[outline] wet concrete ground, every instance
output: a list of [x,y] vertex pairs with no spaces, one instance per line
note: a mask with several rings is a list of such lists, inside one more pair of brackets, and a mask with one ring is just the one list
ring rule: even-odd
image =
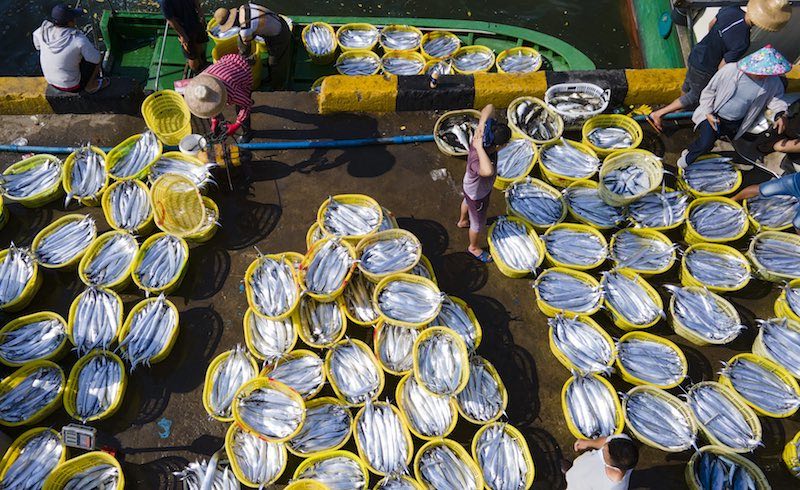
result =
[[[248,177],[238,169],[231,173],[232,191],[225,172],[217,173],[218,187],[209,194],[220,206],[222,227],[212,241],[191,250],[188,275],[171,299],[181,312],[179,341],[166,361],[148,368],[140,368],[131,376],[123,407],[111,420],[96,424],[104,445],[114,449],[123,461],[129,489],[177,489],[172,473],[196,458],[206,458],[222,446],[226,425],[209,419],[202,406],[201,395],[206,366],[213,357],[243,341],[242,318],[247,306],[242,281],[246,267],[260,252],[305,251],[305,233],[315,219],[317,206],[332,193],[363,193],[372,196],[395,214],[401,227],[412,230],[423,242],[424,252],[432,261],[442,290],[465,299],[475,311],[484,331],[479,353],[495,364],[509,391],[508,419],[525,434],[536,465],[535,488],[548,489],[561,487],[560,458],[575,458],[560,402],[561,387],[570,375],[549,352],[546,319],[535,305],[530,280],[505,278],[493,265],[483,265],[466,255],[466,233],[456,227],[464,160],[443,156],[433,143],[340,150],[261,152],[253,155]],[[425,113],[317,117],[312,99],[304,94],[279,94],[257,106],[253,124],[262,140],[296,140],[429,133],[437,116]],[[76,145],[90,139],[93,144],[110,146],[145,128],[141,119],[125,116],[76,116],[3,117],[0,121],[0,141],[9,142],[22,135],[37,145]],[[756,333],[755,318],[770,318],[776,291],[770,284],[754,281],[745,290],[730,296],[749,328],[729,346],[697,348],[674,334],[664,321],[651,330],[681,345],[689,361],[691,381],[716,379],[721,360],[749,350]],[[674,489],[684,487],[684,467],[692,452],[668,454],[643,446],[640,464],[632,479],[632,488]],[[783,446],[800,428],[800,417],[783,420],[762,418],[765,445],[753,455],[775,488],[797,487],[779,459]],[[63,201],[33,211],[10,204],[11,221],[0,233],[0,247],[12,242],[27,246],[42,227],[64,213]],[[45,271],[44,287],[24,313],[50,309],[65,316],[74,297],[85,288],[74,271]],[[673,130],[669,140],[647,135],[643,146],[673,162],[691,133],[684,125]],[[475,429],[462,419],[451,437],[467,445]],[[494,192],[489,216],[504,214],[505,206],[501,193]],[[99,208],[70,208],[70,212],[87,212],[97,217],[100,231],[108,229]],[[59,427],[70,421],[61,409],[41,424]],[[143,297],[139,290],[130,289],[122,296],[127,310]],[[372,331],[351,325],[347,335],[366,340]],[[600,313],[598,320],[614,337],[623,335]],[[381,398],[394,398],[395,381],[390,377]],[[3,168],[19,159],[19,155],[0,154]],[[446,168],[448,177],[434,182],[430,171]],[[614,375],[611,380],[620,392],[631,387]],[[678,282],[676,271],[654,283]],[[67,370],[76,360],[72,353],[60,363]],[[290,470],[297,466],[297,459],[289,458]],[[285,483],[291,475],[289,469],[279,483]],[[3,324],[13,316],[0,313]],[[3,431],[15,437],[21,429]],[[356,450],[351,441],[345,449]]]

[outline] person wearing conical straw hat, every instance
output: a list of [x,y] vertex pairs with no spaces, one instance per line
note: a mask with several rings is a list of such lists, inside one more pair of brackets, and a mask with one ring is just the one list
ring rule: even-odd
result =
[[684,109],[691,109],[698,105],[702,91],[715,73],[725,65],[739,60],[749,48],[751,27],[755,26],[761,29],[773,32],[781,30],[789,21],[793,12],[788,0],[748,0],[746,13],[738,6],[722,7],[710,24],[708,34],[693,47],[688,57],[687,70],[680,97],[666,106],[649,114],[646,120],[657,131],[661,133],[663,116]]
[[251,96],[252,92],[252,75],[250,66],[245,58],[238,54],[230,54],[224,56],[197,76],[192,79],[186,87],[184,94],[184,98],[191,113],[200,118],[211,119],[211,130],[215,136],[223,126],[224,118],[222,113],[227,105],[235,105],[237,116],[234,122],[225,128],[225,136],[233,136],[240,127],[244,132],[238,139],[238,143],[248,143],[252,138],[252,133],[250,125],[250,116],[253,103]]
[[724,136],[732,140],[738,139],[756,122],[766,108],[774,115],[776,133],[782,134],[786,126],[786,113],[788,105],[781,97],[784,93],[784,83],[778,78],[791,70],[791,64],[776,50],[769,45],[735,63],[724,66],[711,80],[701,94],[700,104],[693,114],[692,119],[695,124],[696,139],[691,143],[678,160],[678,166],[685,168],[690,165],[699,157],[709,152],[719,137]]

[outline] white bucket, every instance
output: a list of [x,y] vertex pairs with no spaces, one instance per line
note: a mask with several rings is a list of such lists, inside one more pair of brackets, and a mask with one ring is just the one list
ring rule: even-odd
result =
[[206,139],[202,135],[196,134],[190,134],[181,139],[179,146],[180,153],[190,156],[195,156],[206,147]]

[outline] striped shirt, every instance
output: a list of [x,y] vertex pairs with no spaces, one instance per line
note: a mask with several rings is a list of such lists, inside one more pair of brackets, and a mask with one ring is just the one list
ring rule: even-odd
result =
[[210,75],[216,78],[225,86],[227,93],[227,105],[235,104],[240,108],[235,122],[241,125],[250,114],[254,103],[251,98],[252,88],[252,76],[251,69],[244,57],[238,54],[229,54],[222,57],[215,63],[208,67],[203,73]]

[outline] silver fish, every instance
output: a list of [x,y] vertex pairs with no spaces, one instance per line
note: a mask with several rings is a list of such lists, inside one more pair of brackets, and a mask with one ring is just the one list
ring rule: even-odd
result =
[[299,292],[295,281],[293,268],[287,260],[278,260],[268,257],[261,257],[259,266],[254,271],[249,279],[249,283],[252,293],[251,302],[255,311],[264,316],[275,317],[284,315],[296,305]]
[[230,467],[219,460],[219,455],[217,452],[207,463],[206,460],[190,462],[184,470],[174,473],[183,483],[184,490],[239,490],[241,487]]
[[382,314],[389,320],[412,323],[426,323],[432,320],[438,313],[442,300],[442,295],[439,291],[424,284],[412,282],[402,279],[396,279],[388,283],[379,293],[377,299],[377,305]]
[[391,475],[385,477],[377,483],[374,490],[416,490],[417,487],[409,481],[403,477],[398,475]]
[[21,365],[33,361],[45,358],[53,354],[63,343],[66,337],[66,325],[60,320],[53,318],[49,318],[41,320],[32,321],[0,335],[0,359],[7,362]]
[[678,451],[687,448],[695,443],[696,435],[691,422],[687,417],[685,413],[663,398],[646,391],[631,392],[626,397],[625,409],[627,421],[638,433],[662,446]]
[[333,52],[336,48],[336,42],[333,33],[327,25],[318,23],[313,23],[303,34],[303,41],[305,46],[309,53],[318,56],[323,56]]
[[543,237],[547,252],[553,259],[563,264],[586,267],[600,263],[605,260],[608,253],[607,244],[597,236],[585,231],[566,228],[548,230]]
[[122,306],[117,295],[108,290],[91,286],[79,295],[74,317],[72,321],[72,340],[80,356],[96,348],[107,350],[117,337],[121,325],[120,320]]
[[349,439],[351,432],[352,417],[348,409],[337,403],[326,402],[311,408],[307,409],[305,422],[299,433],[286,444],[295,451],[304,454],[310,454],[332,449],[339,446]]
[[717,388],[718,384],[710,384],[696,385],[691,388],[686,396],[688,404],[698,421],[723,444],[734,449],[754,450],[761,442],[756,436],[752,426],[748,422],[742,412],[729,397]]
[[138,278],[140,283],[146,288],[158,290],[164,288],[176,279],[185,265],[188,258],[183,245],[183,240],[173,235],[163,235],[150,244],[145,251],[140,250],[142,258],[133,273]]
[[371,75],[377,72],[381,65],[380,59],[375,56],[363,55],[350,55],[346,56],[341,56],[337,61],[335,66],[338,72],[344,75],[353,76],[358,76]]
[[606,187],[611,193],[628,198],[632,198],[644,194],[650,190],[650,179],[645,170],[639,165],[631,164],[609,171],[602,179],[602,185]]
[[410,30],[403,30],[387,26],[381,30],[381,45],[390,50],[403,50],[401,51],[415,50],[420,46],[421,38],[420,34],[416,31]]
[[356,425],[354,429],[355,436],[359,442],[364,460],[373,468],[382,474],[399,473],[406,469],[407,461],[413,448],[409,443],[410,437],[407,429],[403,424],[399,415],[388,402],[376,403],[367,400]]
[[467,72],[486,71],[491,68],[496,58],[492,52],[482,50],[480,51],[465,51],[460,53],[456,53],[451,57],[456,68],[463,72]]
[[242,423],[267,440],[282,439],[291,435],[302,425],[304,408],[295,400],[283,392],[271,387],[267,386],[253,390],[249,393],[240,393],[234,400]]
[[662,228],[682,223],[685,218],[685,211],[688,204],[688,195],[680,191],[667,192],[666,190],[657,190],[643,196],[629,205],[628,210],[630,217],[636,225],[645,228]]
[[373,232],[380,226],[381,218],[380,210],[369,205],[339,202],[331,195],[324,213],[324,229],[333,235],[346,237],[351,236],[364,235]]
[[497,153],[497,167],[496,165],[497,176],[506,179],[518,179],[526,176],[526,172],[531,164],[535,151],[535,146],[530,140],[519,138],[511,140],[499,149]]
[[217,166],[213,163],[198,165],[186,160],[177,158],[169,158],[162,157],[155,162],[149,171],[149,180],[153,182],[163,175],[170,174],[180,175],[190,180],[201,189],[205,188],[209,184],[215,183],[211,175],[211,170]]
[[88,362],[82,366],[78,375],[75,397],[76,416],[85,424],[89,418],[104,414],[121,395],[123,371],[121,365],[108,355],[101,354],[92,356]]
[[378,275],[386,275],[407,270],[417,262],[421,247],[419,240],[405,236],[376,239],[362,250],[360,261],[361,268],[367,272]]
[[325,377],[323,369],[323,362],[317,355],[309,353],[303,354],[297,353],[296,355],[290,356],[279,360],[276,365],[269,373],[270,378],[283,383],[296,391],[305,399],[312,398],[321,388],[325,381]]
[[16,247],[13,242],[10,245],[7,253],[0,264],[0,306],[4,306],[18,299],[30,282],[33,277],[34,269],[36,266],[33,256],[29,249]]
[[603,277],[601,282],[605,295],[605,300],[627,321],[635,325],[646,325],[665,315],[663,311],[650,296],[641,284],[636,280],[641,278],[636,273],[634,278],[630,278],[618,272],[603,272]]
[[97,228],[94,219],[86,214],[83,218],[66,222],[50,232],[41,239],[33,252],[40,263],[52,266],[59,266],[68,262],[84,252],[91,244],[96,235]]
[[743,208],[723,202],[712,202],[701,204],[693,208],[689,214],[689,221],[696,232],[703,237],[713,239],[721,239],[737,237],[747,226],[747,219]]
[[138,245],[135,238],[128,234],[115,233],[105,241],[85,265],[83,272],[91,285],[102,286],[115,283],[127,275],[138,251]]
[[327,354],[330,358],[329,363],[330,382],[335,385],[347,403],[354,404],[363,403],[367,400],[376,397],[381,387],[381,375],[380,368],[375,363],[369,351],[351,340],[347,340],[332,347]]
[[102,155],[95,152],[89,144],[82,146],[77,150],[68,179],[70,184],[70,188],[66,198],[66,205],[68,205],[70,200],[74,197],[78,199],[95,197],[105,184],[108,176],[105,167],[105,161]]
[[339,339],[346,328],[346,321],[341,312],[340,306],[338,302],[321,303],[308,296],[303,296],[300,301],[299,311],[300,319],[300,332],[304,334],[304,338],[313,346],[328,346]]
[[168,346],[170,340],[178,328],[178,317],[171,302],[162,295],[152,301],[146,300],[146,305],[139,309],[130,320],[129,328],[124,338],[120,340],[119,347],[122,351],[122,356],[131,364],[131,370],[142,364],[149,366],[153,358],[162,353]]
[[520,52],[514,54],[508,55],[499,60],[498,64],[500,69],[507,73],[529,73],[534,71],[540,67],[542,62],[540,55],[533,55],[526,53]]
[[0,176],[0,190],[4,196],[11,200],[20,200],[36,196],[56,186],[61,181],[62,167],[62,161],[53,157],[41,160],[26,170],[15,173],[5,173]]
[[685,169],[683,173],[683,180],[693,190],[704,193],[724,193],[733,191],[739,178],[739,173],[733,165],[730,158],[714,158],[694,162]]
[[470,311],[468,306],[455,302],[449,296],[445,296],[442,302],[442,306],[439,314],[432,324],[447,327],[455,331],[465,342],[468,350],[472,352],[477,348],[478,336],[478,327],[476,319],[474,323],[470,317]]
[[548,324],[552,330],[552,338],[556,347],[574,366],[582,374],[600,373],[609,374],[614,370],[609,366],[615,357],[614,346],[599,332],[593,327],[577,318],[569,318],[563,315],[559,315],[554,318],[548,318]]
[[464,461],[451,449],[444,445],[435,445],[427,448],[419,457],[420,472],[423,483],[429,487],[439,490],[479,490],[478,483],[468,464]]
[[449,116],[440,123],[436,135],[453,153],[466,155],[469,149],[474,134],[477,128],[478,120],[471,114],[459,114]]
[[555,225],[561,221],[566,204],[562,196],[552,194],[535,182],[528,179],[512,184],[506,191],[506,201],[510,209],[516,214],[535,226],[544,227]]
[[441,59],[446,58],[453,54],[460,46],[460,43],[459,39],[448,35],[440,35],[442,36],[430,37],[422,46],[423,52],[434,59]]
[[616,431],[617,419],[618,415],[613,393],[594,376],[575,376],[567,389],[565,398],[569,417],[578,429],[585,437],[590,439],[612,435]]
[[749,275],[746,262],[729,253],[695,249],[684,255],[685,264],[691,275],[701,282],[709,286],[717,287],[734,288],[749,280]]
[[424,62],[416,58],[410,58],[400,55],[395,55],[392,54],[382,57],[382,65],[385,72],[391,74],[400,76],[419,75],[422,71],[424,67]]
[[578,186],[568,188],[564,191],[567,204],[573,212],[593,225],[606,228],[617,226],[624,221],[625,217],[623,208],[611,206],[605,203],[599,195],[597,188]]
[[790,326],[788,320],[784,318],[774,319],[759,321],[760,330],[760,335],[766,352],[766,356],[788,370],[796,377],[800,377],[800,332]]
[[571,275],[558,271],[554,271],[540,276],[535,285],[542,300],[554,308],[579,313],[589,312],[597,308],[603,300],[603,288],[595,286]]
[[[351,277],[343,293],[344,303],[347,310],[352,317],[363,323],[374,323],[378,321],[379,317],[379,313],[375,310],[372,300],[375,285],[366,278],[363,274],[356,272]],[[362,258],[362,266],[364,265]]]
[[255,351],[253,354],[269,363],[271,363],[288,353],[296,340],[297,335],[292,317],[290,316],[281,320],[271,320],[258,315],[253,310],[249,310],[246,314],[250,316],[249,321],[246,325],[249,325],[249,335],[252,340],[251,344]]
[[340,30],[338,34],[338,42],[344,47],[352,49],[368,49],[376,43],[379,36],[379,32],[376,28],[372,27],[368,29],[362,28],[358,28],[348,27],[350,28]]
[[242,430],[237,430],[233,438],[232,445],[233,454],[228,455],[230,459],[235,459],[244,477],[250,482],[260,485],[267,485],[275,480],[281,475],[286,463],[286,453],[282,447],[282,443],[269,442]]
[[622,230],[615,234],[614,244],[611,248],[611,257],[617,266],[623,268],[630,268],[642,271],[659,272],[668,267],[674,260],[674,246],[670,244],[652,237],[638,234],[630,230]]
[[147,189],[142,187],[136,181],[131,180],[124,181],[112,188],[109,192],[109,213],[112,221],[116,228],[133,231],[143,226],[152,212],[152,203]]
[[528,136],[538,141],[549,141],[559,136],[559,116],[540,104],[527,100],[518,104],[511,116],[511,122],[524,132]]
[[49,428],[32,437],[21,447],[18,455],[8,467],[2,480],[2,488],[20,490],[41,490],[45,480],[58,464],[64,450],[61,437]]
[[608,127],[597,128],[589,132],[587,139],[595,146],[604,149],[621,149],[630,148],[633,144],[633,138],[629,132],[622,128],[610,126]]
[[797,212],[798,205],[800,202],[795,196],[779,196],[764,197],[758,196],[747,200],[747,213],[763,227],[780,228],[790,226]]
[[602,110],[607,104],[602,98],[590,93],[577,90],[573,91],[561,92],[548,100],[548,104],[556,109],[560,113],[573,117],[585,116]]
[[457,402],[462,411],[472,419],[481,422],[486,422],[499,416],[505,409],[502,393],[504,389],[501,384],[501,380],[494,378],[488,368],[492,364],[478,356],[473,356],[470,360],[469,368],[470,372],[469,380],[466,386],[456,397]]
[[667,345],[648,340],[636,339],[628,339],[617,344],[617,358],[626,371],[635,377],[654,385],[665,386],[681,382],[686,375],[684,362],[682,361],[678,351]]
[[310,465],[299,474],[299,479],[309,479],[321,482],[332,490],[360,490],[365,489],[368,482],[358,462],[353,458],[341,456],[329,456]]
[[423,339],[417,340],[417,347],[415,353],[417,358],[415,364],[419,366],[418,374],[418,382],[431,392],[441,396],[454,396],[464,388],[460,386],[463,373],[470,367],[463,363],[459,347],[460,338],[451,333],[446,334],[443,330]]
[[768,368],[744,358],[739,358],[725,366],[721,373],[729,379],[735,391],[750,403],[768,412],[782,414],[794,412],[800,407],[800,394],[788,383]]
[[518,441],[506,430],[506,424],[500,423],[491,426],[482,433],[475,444],[476,461],[480,467],[487,487],[492,490],[526,490],[527,476],[534,468],[529,468],[525,456],[525,451]]
[[233,349],[227,352],[227,357],[211,371],[207,375],[211,382],[211,388],[209,396],[209,405],[215,415],[222,417],[230,417],[234,396],[240,387],[258,374],[251,363],[249,356],[240,344]]
[[159,151],[158,142],[154,133],[148,130],[141,135],[134,144],[129,147],[124,155],[114,162],[113,166],[109,169],[109,173],[116,178],[121,179],[133,177],[143,171],[157,156]]
[[49,365],[34,370],[26,375],[20,382],[13,387],[0,394],[0,419],[5,425],[22,422],[29,419],[38,413],[55,399],[61,392],[63,388],[63,376],[59,368]]
[[504,216],[500,216],[492,230],[490,238],[496,258],[514,270],[536,272],[541,261],[541,255],[527,229],[519,223],[509,220]]
[[673,313],[684,327],[712,343],[723,344],[733,341],[746,327],[740,323],[738,315],[733,316],[726,312],[720,305],[722,298],[706,289],[701,290],[664,285],[664,286],[674,297],[674,304]]
[[423,389],[412,374],[403,384],[402,397],[398,402],[410,426],[417,432],[429,437],[445,437],[453,420],[457,415],[450,398],[435,396]]
[[377,346],[379,359],[383,366],[389,370],[396,372],[407,372],[411,370],[413,366],[413,346],[420,333],[419,329],[393,325],[389,323],[383,323],[381,327],[376,331],[375,341]]
[[703,489],[727,488],[747,490],[756,490],[758,486],[754,478],[747,469],[733,461],[729,458],[720,454],[716,454],[710,451],[707,451],[702,453],[694,467],[694,473],[697,480]]
[[761,268],[767,272],[779,274],[793,278],[800,278],[800,247],[794,241],[784,240],[757,235],[754,239],[754,243],[753,253]]
[[72,476],[63,486],[63,490],[100,490],[113,489],[117,488],[120,476],[119,471],[115,466],[108,464],[98,464],[82,471]]

